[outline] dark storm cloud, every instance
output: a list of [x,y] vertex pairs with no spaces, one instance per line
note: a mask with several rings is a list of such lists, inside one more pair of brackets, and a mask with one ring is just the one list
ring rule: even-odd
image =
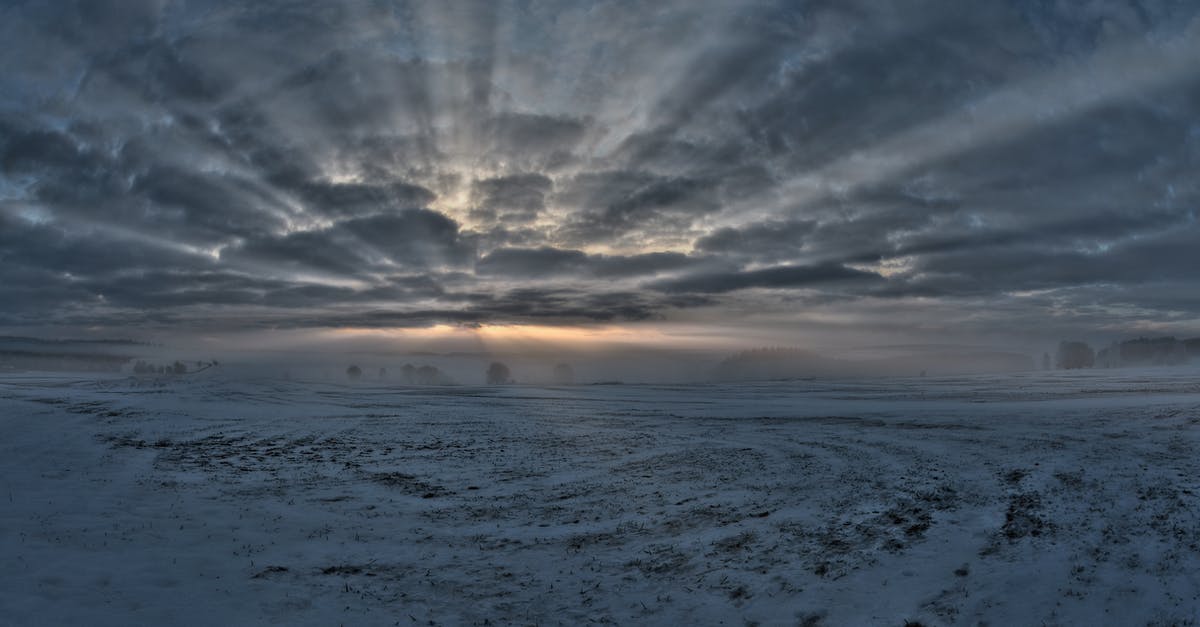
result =
[[164,8],[167,3],[162,0],[68,0],[52,5],[35,2],[18,2],[28,23],[41,33],[93,53],[124,49],[132,43],[152,36],[159,28]]
[[550,276],[562,274],[577,274],[590,258],[583,251],[558,249],[549,247],[534,249],[498,249],[482,257],[476,264],[476,271],[482,274],[493,274],[522,277],[535,276]]
[[849,283],[878,281],[882,278],[877,274],[833,264],[811,266],[780,266],[756,270],[697,274],[650,284],[651,288],[667,292],[717,294],[752,288],[784,289],[809,287],[833,283]]
[[545,197],[553,187],[553,181],[545,175],[535,173],[512,175],[473,181],[471,201],[474,207],[472,217],[486,221],[498,220],[508,223],[533,222],[545,208]]
[[158,236],[183,243],[214,243],[232,236],[260,234],[283,226],[283,221],[273,210],[277,202],[266,196],[249,180],[229,172],[197,170],[194,165],[175,161],[180,155],[166,157],[143,138],[128,139],[119,148],[106,150],[100,141],[89,141],[87,125],[78,125],[63,132],[42,128],[28,129],[14,135],[0,157],[8,173],[29,182],[27,200],[63,217],[87,220],[99,219],[110,225],[155,232]]
[[765,260],[785,259],[797,257],[807,238],[816,228],[816,221],[797,220],[789,221],[771,220],[739,228],[725,227],[714,231],[697,240],[695,244],[696,250],[712,254],[743,255]]
[[181,165],[155,165],[136,176],[131,187],[115,201],[130,206],[133,211],[141,211],[143,215],[154,215],[157,222],[176,233],[176,237],[185,240],[219,241],[230,235],[249,236],[269,232],[283,226],[283,222],[277,215],[254,209],[253,205],[264,201],[246,181],[218,174],[198,173]]
[[360,288],[315,284],[299,284],[290,281],[269,279],[227,272],[152,271],[105,279],[82,280],[81,287],[101,296],[108,305],[144,309],[213,305],[250,305],[274,308],[299,309],[322,309],[332,305],[360,307],[389,302],[417,300],[450,296],[450,300],[464,300],[450,295],[431,277],[392,277],[372,287]]
[[381,213],[385,211],[400,208],[422,208],[428,206],[436,197],[432,192],[424,187],[402,183],[374,184],[305,182],[299,186],[298,191],[306,207],[330,216],[356,216]]
[[[212,259],[153,242],[127,238],[103,226],[65,228],[52,224],[31,222],[0,211],[0,299],[5,305],[0,311],[0,319],[8,323],[50,323],[71,312],[113,305],[113,289],[128,285],[130,273],[139,274],[149,269],[159,269],[181,273],[187,278],[213,269]],[[153,297],[136,299],[133,303],[136,307],[150,306]]]
[[170,42],[160,37],[154,37],[137,43],[114,54],[102,56],[92,64],[81,80],[81,89],[87,89],[89,81],[102,81],[110,83],[112,88],[121,88],[148,102],[164,103],[176,107],[212,103],[231,89],[233,85],[232,78],[211,72],[195,60],[208,52],[202,48],[204,41],[185,40]]
[[569,242],[589,242],[609,240],[634,232],[686,227],[695,219],[720,208],[712,193],[715,187],[714,181],[683,177],[659,176],[649,172],[629,171],[607,171],[582,174],[564,182],[562,190],[556,194],[555,203],[578,208],[576,212],[561,228],[563,238]]
[[1033,320],[1052,306],[1098,328],[1104,306],[1136,309],[1150,321],[1174,324],[1200,308],[1170,292],[1195,290],[1200,157],[1199,7],[1187,2],[1117,0],[1074,4],[1033,1],[778,2],[450,3],[429,0],[229,3],[218,0],[14,2],[0,8],[0,273],[0,317],[12,325],[33,319],[195,321],[198,307],[248,325],[485,323],[494,320],[650,320],[700,306],[717,319],[764,306],[785,314],[806,303],[880,315],[874,302],[922,297],[932,312],[962,311],[995,298],[1013,320]]
[[458,223],[438,212],[426,210],[407,210],[397,213],[379,215],[342,222],[337,227],[355,236],[360,241],[371,247],[371,252],[381,254],[393,263],[407,267],[438,266],[461,266],[474,259],[474,246],[460,235]]
[[899,241],[891,251],[859,255],[856,260],[864,261],[916,255],[931,259],[932,255],[951,253],[976,254],[998,247],[1024,248],[1033,247],[1047,252],[1057,249],[1093,250],[1111,246],[1112,241],[1137,236],[1142,237],[1153,236],[1173,227],[1187,227],[1192,218],[1174,212],[1148,211],[1143,213],[1127,214],[1099,212],[1093,215],[1023,225],[1022,229],[1002,228],[989,228],[975,224],[972,220],[973,216],[955,216],[956,220],[944,220],[934,228]]
[[303,231],[277,237],[273,236],[245,241],[223,249],[220,254],[222,260],[245,263],[249,265],[262,264],[267,267],[293,271],[314,271],[340,275],[356,276],[363,268],[365,261],[360,247],[343,233],[335,229],[317,231]]
[[912,282],[919,288],[927,286],[948,293],[984,294],[1005,291],[1048,289],[1090,285],[1135,285],[1157,281],[1184,281],[1195,278],[1193,269],[1200,260],[1200,228],[1193,222],[1157,234],[1097,245],[1091,242],[1081,242],[1075,246],[1052,246],[1024,243],[923,257],[914,269]]
[[941,116],[967,103],[969,99],[1010,78],[1021,66],[1013,61],[1014,53],[1021,53],[1019,41],[1008,41],[1002,26],[1012,18],[991,7],[944,6],[945,13],[924,15],[897,28],[876,31],[877,39],[869,45],[848,45],[805,64],[785,65],[779,77],[781,88],[767,91],[759,102],[737,113],[737,126],[765,150],[794,168],[809,168],[869,146],[892,133]]
[[0,164],[9,175],[26,175],[44,172],[69,172],[80,165],[80,161],[84,158],[78,145],[68,135],[46,129],[22,129],[16,123],[8,122],[0,130]]
[[586,292],[567,288],[557,289],[522,288],[494,294],[479,294],[462,298],[463,305],[454,308],[397,310],[367,307],[353,313],[322,311],[311,308],[309,315],[292,315],[271,322],[271,326],[392,327],[407,327],[416,328],[449,323],[469,326],[484,323],[500,323],[509,324],[559,322],[574,323],[661,320],[661,312],[667,309],[708,305],[713,302],[703,297],[665,296],[636,292]]
[[445,266],[462,266],[474,259],[474,245],[460,235],[458,223],[437,212],[418,209],[408,209],[403,211],[344,220],[328,228],[248,240],[222,251],[220,258],[271,267],[288,267],[351,276],[376,272],[390,264],[408,268],[427,269]]
[[573,161],[572,151],[583,137],[588,125],[588,120],[573,117],[522,113],[503,113],[491,117],[487,120],[484,131],[493,151],[497,154],[510,155],[523,167],[538,167],[551,172]]
[[638,291],[583,291],[571,288],[519,288],[495,295],[488,295],[474,299],[469,310],[480,313],[484,319],[497,319],[510,322],[544,321],[548,319],[560,319],[574,321],[587,321],[644,320],[660,318],[664,309],[702,305],[712,302],[702,297],[690,297],[666,296]]
[[36,268],[18,267],[7,267],[0,271],[0,298],[6,305],[0,315],[0,321],[10,324],[54,322],[47,312],[61,312],[77,306],[86,306],[96,304],[98,300],[91,291],[68,280],[56,273]]
[[704,260],[679,253],[651,253],[630,256],[590,255],[578,250],[545,247],[534,249],[505,248],[494,250],[477,261],[476,272],[483,275],[494,275],[515,278],[537,278],[564,276],[611,278],[650,275],[661,272],[678,270],[691,266],[700,265]]
[[547,241],[547,235],[540,229],[524,226],[517,226],[512,228],[502,225],[497,225],[486,229],[473,232],[473,236],[478,243],[481,250],[493,250],[506,247],[528,247],[543,244]]
[[78,276],[110,274],[129,269],[152,268],[203,268],[212,265],[204,257],[153,241],[142,241],[135,239],[123,239],[121,233],[114,233],[104,225],[65,227],[56,224],[32,222],[0,212],[0,263],[6,268],[27,268]]

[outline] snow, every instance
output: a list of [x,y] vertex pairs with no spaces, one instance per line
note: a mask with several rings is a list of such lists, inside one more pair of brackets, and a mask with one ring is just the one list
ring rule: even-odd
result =
[[166,380],[5,374],[0,387],[0,625],[256,624],[311,625],[508,624],[648,624],[967,625],[1194,624],[1200,621],[1200,372],[1194,369],[1039,373],[990,377],[788,382],[728,385],[415,388],[288,381],[234,381],[218,372]]

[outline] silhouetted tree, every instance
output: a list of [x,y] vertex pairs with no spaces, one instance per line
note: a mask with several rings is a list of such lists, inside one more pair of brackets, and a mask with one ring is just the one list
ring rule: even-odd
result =
[[1095,358],[1095,354],[1092,348],[1084,342],[1074,341],[1064,341],[1059,344],[1057,359],[1058,367],[1062,369],[1070,369],[1091,368],[1094,364]]
[[508,384],[511,380],[511,374],[509,368],[505,365],[499,362],[492,362],[486,372],[487,382],[489,385]]
[[380,367],[378,373],[378,379],[383,380],[387,378],[387,369],[384,367]]
[[406,384],[411,385],[415,383],[415,379],[416,367],[411,364],[407,363],[402,366],[401,371],[402,380]]
[[572,367],[569,364],[561,363],[554,366],[553,377],[556,384],[563,385],[574,385],[574,372]]
[[186,366],[183,362],[176,360],[172,367],[172,374],[178,374],[176,375],[186,374],[187,370]]
[[428,365],[422,365],[415,370],[414,377],[415,384],[424,385],[442,385],[450,382],[448,378],[436,367]]
[[1052,366],[1051,358],[1048,352],[1043,354],[1042,362],[1042,366],[1044,370],[1050,370]]
[[346,372],[347,376],[350,380],[355,381],[361,378],[362,372],[360,368],[356,365],[352,365],[347,368]]

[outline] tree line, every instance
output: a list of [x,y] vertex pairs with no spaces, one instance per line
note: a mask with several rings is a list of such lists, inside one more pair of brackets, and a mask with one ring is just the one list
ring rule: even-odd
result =
[[134,374],[143,375],[155,374],[166,375],[180,375],[198,372],[217,366],[218,362],[214,360],[206,362],[200,361],[194,362],[194,366],[190,367],[188,363],[178,360],[170,364],[155,364],[142,360],[138,360],[133,365],[132,370]]
[[[1180,365],[1200,356],[1200,338],[1181,340],[1174,337],[1153,338],[1142,337],[1135,339],[1112,343],[1096,352],[1087,342],[1066,339],[1059,344],[1053,366],[1060,369],[1109,368],[1154,365]],[[1050,369],[1050,357],[1047,353],[1043,358],[1043,368]]]
[[[399,375],[400,382],[407,385],[447,385],[455,383],[450,377],[434,366],[428,365],[415,366],[407,362],[400,368]],[[488,385],[503,385],[516,383],[511,370],[506,364],[497,361],[490,364],[485,371],[485,379]],[[552,382],[561,385],[572,385],[575,381],[574,369],[568,364],[562,363],[553,366]],[[357,365],[350,365],[346,370],[347,378],[354,382],[363,378],[363,370]],[[385,380],[389,376],[386,368],[379,368],[378,379]]]

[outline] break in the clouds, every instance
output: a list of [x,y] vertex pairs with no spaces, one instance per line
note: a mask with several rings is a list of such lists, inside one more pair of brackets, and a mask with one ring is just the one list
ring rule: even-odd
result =
[[897,3],[800,1],[554,2],[327,0],[243,3],[192,0],[4,2],[0,12],[0,326],[196,329],[641,321],[760,325],[786,331],[833,326],[925,332],[1049,329],[1195,331],[1200,314],[1200,226],[1196,225],[1200,138],[1200,4],[1162,0],[1107,0],[1082,2],[915,0]]

